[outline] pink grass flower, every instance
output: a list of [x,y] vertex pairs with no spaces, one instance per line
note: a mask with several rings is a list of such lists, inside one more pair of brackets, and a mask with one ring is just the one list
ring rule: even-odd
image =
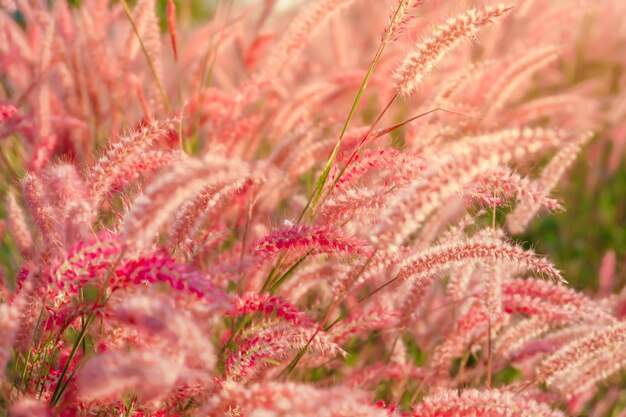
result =
[[436,27],[431,36],[418,44],[417,48],[406,56],[395,71],[394,76],[397,90],[404,95],[410,95],[416,91],[424,79],[443,58],[463,41],[472,37],[477,33],[479,29],[495,22],[495,20],[510,11],[511,7],[501,6],[488,7],[483,10],[477,10],[471,9],[454,18],[450,19]]

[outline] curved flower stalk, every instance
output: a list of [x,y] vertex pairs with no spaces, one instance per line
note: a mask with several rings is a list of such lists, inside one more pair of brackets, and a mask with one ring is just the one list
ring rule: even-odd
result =
[[34,398],[26,397],[21,399],[12,406],[10,410],[10,415],[18,417],[46,417],[50,414],[45,404]]
[[95,205],[99,206],[113,186],[119,186],[130,166],[137,165],[137,158],[147,151],[152,150],[158,144],[167,144],[173,142],[172,138],[176,131],[179,120],[175,118],[151,122],[114,141],[106,151],[90,169],[89,178],[88,178]]
[[280,293],[288,299],[300,302],[309,293],[315,291],[319,291],[323,293],[328,293],[330,284],[327,280],[320,280],[319,276],[342,276],[347,265],[337,262],[330,262],[323,255],[320,259],[315,259],[310,262],[304,264],[299,268],[295,270],[291,278],[281,286]]
[[[115,235],[109,236],[104,235],[100,239],[96,239],[81,241],[69,250],[65,257],[52,267],[49,273],[51,283],[64,293],[76,295],[81,287],[103,275],[113,266],[122,253],[123,249],[119,240]],[[103,281],[101,285],[107,285]]]
[[[601,330],[607,326],[586,323],[578,324],[574,324],[563,326],[559,323],[556,328],[545,334],[538,339],[529,342],[518,350],[518,352],[510,359],[515,363],[521,362],[528,359],[532,360],[539,361],[554,353],[573,341],[584,337],[591,333]],[[532,370],[534,375],[538,366],[534,366]]]
[[368,219],[372,223],[376,223],[377,219],[373,217],[386,207],[387,200],[392,193],[392,189],[388,187],[362,187],[364,188],[350,187],[352,188],[338,190],[333,196],[325,200],[320,212],[320,216],[324,222],[329,224],[336,223],[341,224],[353,220],[357,220],[361,223],[365,223]]
[[570,396],[575,392],[579,392],[600,381],[607,378],[626,364],[626,359],[624,355],[626,339],[626,327],[624,323],[619,322],[579,338],[566,345],[544,360],[537,371],[538,379],[546,382],[548,386],[554,388],[566,396]]
[[[471,81],[477,82],[488,71],[494,67],[497,61],[493,60],[483,60],[471,64],[459,70],[454,74],[446,79],[440,87],[433,101],[435,104],[439,104],[443,106],[447,106],[453,102],[453,98],[462,93]],[[458,98],[464,98],[462,96]]]
[[268,163],[273,164],[279,167],[284,168],[289,157],[294,150],[299,146],[306,146],[312,142],[319,132],[317,128],[306,125],[305,126],[292,129],[292,131],[285,135],[281,136],[281,140],[277,142],[273,148],[272,153],[267,158]]
[[224,306],[226,305],[227,300],[222,291],[216,287],[209,277],[185,264],[181,264],[172,258],[165,256],[153,255],[130,260],[122,264],[115,272],[115,278],[110,289],[125,288],[132,285],[151,284],[161,282],[178,291],[187,291],[201,299]]
[[350,337],[358,336],[365,333],[375,330],[379,330],[391,328],[395,328],[403,317],[397,309],[381,305],[375,305],[370,307],[349,316],[340,322],[329,331],[334,343],[341,344],[345,343]]
[[[464,185],[470,183],[474,177],[490,167],[491,162],[484,160],[474,164],[465,163],[459,164],[461,157],[457,160],[454,156],[450,156],[426,171],[390,200],[387,209],[383,211],[382,219],[373,230],[373,235],[370,239],[377,243],[391,244],[395,248],[405,244],[412,234],[421,228],[428,217],[439,207],[450,198],[458,194],[462,189]],[[449,182],[450,175],[456,177],[457,181]],[[467,155],[463,159],[467,160]]]
[[217,410],[229,410],[237,409],[241,412],[252,415],[262,415],[270,413],[278,417],[286,417],[296,415],[303,417],[351,417],[355,416],[370,417],[392,416],[396,414],[370,403],[367,395],[362,391],[342,387],[316,388],[307,384],[285,383],[279,383],[275,382],[254,384],[247,386],[228,381],[224,386],[219,399],[219,403],[210,408],[219,416],[224,416],[228,414]]
[[296,225],[283,229],[277,229],[255,243],[253,252],[256,257],[269,257],[276,253],[284,250],[299,254],[311,251],[313,253],[334,253],[359,254],[364,252],[364,243],[355,238],[346,235],[342,233],[323,226],[314,225],[310,226],[300,225]]
[[538,315],[547,320],[551,318],[557,321],[600,323],[612,323],[616,321],[609,311],[597,303],[572,289],[557,283],[532,279],[518,279],[505,280],[502,284],[503,301],[505,310],[510,313],[516,312],[531,315]]
[[485,415],[496,416],[508,416],[513,415],[523,417],[539,416],[546,417],[562,417],[566,415],[560,411],[551,409],[549,406],[510,392],[499,390],[480,391],[475,389],[467,389],[459,391],[443,390],[429,395],[417,406],[412,415],[418,417],[441,416],[441,415],[462,417],[463,416]]
[[81,242],[72,249],[65,258],[57,263],[47,275],[52,286],[47,290],[55,303],[55,308],[49,312],[58,315],[69,305],[70,310],[73,298],[79,297],[83,289],[88,286],[109,293],[152,284],[162,283],[177,291],[187,292],[223,308],[229,306],[230,302],[208,277],[164,254],[145,254],[135,257],[124,257],[124,249],[118,235],[103,236],[98,240]]
[[571,400],[577,396],[583,396],[589,392],[593,393],[595,385],[608,380],[626,366],[626,359],[619,348],[603,355],[590,362],[582,364],[576,369],[572,370],[561,377],[555,379],[550,386],[561,393],[567,398]]
[[27,206],[45,242],[48,242],[46,250],[56,250],[61,243],[57,228],[58,220],[55,215],[56,214],[54,209],[45,193],[42,179],[35,174],[28,174],[22,181],[22,191]]
[[572,93],[566,94],[544,97],[539,98],[509,110],[506,119],[517,125],[526,124],[546,118],[568,117],[580,109],[585,109],[590,114],[594,114],[594,103],[581,95]]
[[172,391],[180,377],[187,374],[181,361],[174,358],[164,358],[160,352],[140,351],[127,352],[113,351],[96,356],[84,365],[77,376],[77,383],[81,387],[78,393],[79,398],[84,401],[101,401],[119,398],[127,393],[135,393],[140,396],[142,402],[155,401],[167,395]]
[[485,99],[487,107],[485,113],[487,117],[490,117],[503,108],[507,101],[519,88],[520,84],[532,75],[536,71],[554,62],[559,56],[561,52],[558,47],[550,45],[542,48],[532,49],[523,56],[512,60],[508,66],[493,83]]
[[184,159],[186,155],[180,151],[158,150],[146,150],[138,154],[130,157],[121,165],[120,165],[112,179],[109,190],[109,194],[116,194],[123,190],[139,178],[151,178],[150,175],[157,172],[162,169],[179,162]]
[[[361,81],[361,73],[341,75],[340,77],[334,76],[320,82],[316,82],[301,89],[297,95],[289,100],[281,109],[274,122],[272,128],[271,136],[278,138],[289,137],[289,132],[296,128],[306,127],[311,124],[313,116],[312,111],[316,108],[320,108],[331,100],[335,100],[343,94],[353,92],[349,87],[356,88]],[[275,150],[279,151],[284,151],[284,147],[279,143]]]
[[332,293],[335,297],[341,297],[350,292],[355,292],[370,284],[377,285],[382,282],[382,278],[387,278],[387,269],[393,269],[401,254],[393,253],[387,253],[376,249],[373,253],[356,261],[354,264],[341,264],[336,266],[330,271],[328,283],[331,287]]
[[19,205],[13,192],[9,191],[7,194],[6,208],[8,212],[7,215],[7,226],[19,251],[22,256],[28,256],[34,250],[34,241],[30,230],[27,224],[25,214],[21,206]]
[[[405,242],[411,235],[421,228],[425,221],[434,211],[463,190],[465,186],[473,182],[476,177],[501,165],[513,162],[526,162],[530,157],[542,154],[551,148],[559,146],[572,136],[566,132],[546,129],[521,129],[515,128],[477,136],[468,136],[438,148],[438,152],[443,155],[394,198],[390,199],[389,207],[383,212],[382,220],[373,230],[373,240],[392,243],[397,246]],[[455,182],[449,179],[456,178]]]
[[141,339],[148,345],[160,346],[159,351],[175,356],[183,356],[187,368],[212,371],[216,363],[216,357],[213,346],[203,330],[190,312],[178,309],[170,300],[151,294],[147,295],[136,295],[116,300],[118,306],[114,308],[114,317],[120,324],[137,329],[142,335]]
[[159,21],[156,11],[155,5],[149,0],[139,0],[135,7],[135,21],[138,28],[137,32],[133,36],[132,41],[128,44],[130,48],[129,55],[131,59],[138,49],[138,43],[143,42],[142,48],[151,71],[152,80],[148,84],[148,95],[149,105],[153,114],[162,112],[164,105],[169,105],[164,91],[162,86],[163,72],[163,67],[161,55],[162,43],[160,33]]
[[561,207],[554,200],[548,199],[545,196],[538,188],[537,184],[533,182],[528,178],[523,177],[506,167],[498,167],[479,176],[461,192],[465,197],[483,204],[487,208],[503,204],[499,197],[514,197],[516,202],[529,203],[546,207],[553,210]]
[[276,77],[284,68],[288,62],[302,52],[305,47],[308,40],[315,31],[335,14],[351,5],[356,0],[316,0],[309,3],[294,19],[287,30],[273,50],[263,67],[262,76],[269,78]]
[[510,264],[515,267],[533,271],[538,274],[543,275],[558,281],[564,281],[560,274],[546,259],[539,257],[531,251],[526,251],[519,247],[501,241],[500,239],[479,238],[470,238],[462,242],[445,243],[415,254],[404,261],[398,273],[398,278],[403,281],[413,280],[423,283],[424,289],[433,277],[441,274],[451,267],[472,261],[495,262]]
[[228,379],[249,379],[276,361],[284,362],[291,359],[307,346],[307,355],[315,355],[322,358],[330,359],[347,355],[339,346],[332,342],[326,334],[313,328],[295,327],[290,324],[277,324],[251,332],[248,339],[241,343],[239,349],[226,360],[226,375]]
[[[449,374],[451,365],[453,359],[460,357],[467,348],[473,342],[480,343],[487,335],[489,317],[481,302],[472,302],[467,311],[458,318],[447,331],[443,341],[436,347],[429,364],[430,369],[429,372],[431,376],[438,377]],[[448,382],[444,379],[443,384]]]
[[234,196],[243,194],[253,186],[254,180],[244,177],[238,178],[231,182],[219,183],[207,186],[194,198],[184,203],[174,225],[171,239],[174,247],[182,247],[189,251],[195,246],[195,234],[199,228],[204,218],[216,211],[219,207],[224,205],[228,200]]
[[463,263],[463,266],[451,269],[446,287],[446,293],[449,298],[455,302],[459,302],[463,300],[468,291],[473,279],[477,272],[475,263],[471,262]]
[[551,150],[556,149],[578,139],[578,135],[561,129],[539,128],[511,128],[483,134],[466,136],[439,147],[438,151],[444,154],[459,155],[470,153],[476,158],[497,158],[499,163],[493,166],[508,164],[512,162],[526,162],[530,159],[545,154]]
[[388,28],[385,29],[385,35],[390,37],[391,41],[397,40],[401,33],[405,31],[409,22],[411,21],[412,17],[411,12],[412,10],[423,6],[424,2],[423,0],[399,0],[397,7],[390,7],[389,24]]
[[244,165],[216,156],[211,156],[201,160],[190,158],[175,165],[165,172],[147,187],[144,194],[138,197],[124,220],[124,236],[140,247],[149,245],[157,233],[170,217],[186,200],[195,196],[207,186],[232,182],[248,175],[248,171]]
[[289,322],[296,326],[313,327],[314,321],[301,311],[295,306],[277,296],[266,294],[260,294],[249,292],[233,300],[233,310],[232,314],[235,316],[241,316],[250,313],[258,312],[270,317],[275,313],[277,317]]
[[[406,152],[400,153],[392,150],[388,151],[381,150],[376,152],[365,152],[361,154],[355,154],[343,171],[334,172],[330,179],[334,186],[321,208],[320,214],[325,221],[343,223],[357,218],[362,224],[368,220],[373,224],[376,218],[372,218],[379,210],[385,208],[390,197],[400,191],[416,177],[425,167],[425,160],[413,152]],[[360,186],[359,183],[367,183],[367,172],[375,171],[379,178],[378,185],[366,186]],[[389,175],[384,175],[386,170]],[[342,172],[341,177],[338,172]]]
[[515,354],[525,345],[532,340],[537,338],[546,333],[551,329],[552,325],[541,316],[535,316],[527,319],[523,319],[517,323],[507,328],[498,338],[496,341],[495,355],[507,358]]
[[320,160],[331,151],[335,142],[335,138],[331,137],[317,142],[313,142],[303,147],[301,152],[295,153],[286,158],[284,165],[286,172],[293,178],[297,178],[298,176],[303,174],[318,166]]
[[52,201],[60,218],[59,223],[59,234],[62,238],[65,247],[69,247],[77,241],[84,239],[87,237],[91,224],[96,213],[96,209],[93,205],[89,191],[85,182],[73,164],[59,164],[50,167],[46,173],[47,184],[50,188],[53,196]]
[[407,55],[395,71],[394,76],[397,90],[404,95],[410,95],[415,92],[423,80],[446,55],[464,41],[475,36],[479,29],[495,22],[495,20],[510,11],[511,7],[501,6],[489,7],[479,11],[471,9],[454,18],[450,19],[436,28],[430,37],[420,43],[414,51]]
[[393,149],[381,149],[377,151],[367,151],[357,154],[351,159],[349,164],[339,178],[338,171],[329,176],[329,181],[335,183],[333,194],[338,192],[348,186],[353,184],[369,172],[375,171],[377,175],[381,175],[382,170],[390,171],[389,179],[386,182],[397,184],[407,181],[425,168],[426,162],[421,156],[410,151],[400,152]]

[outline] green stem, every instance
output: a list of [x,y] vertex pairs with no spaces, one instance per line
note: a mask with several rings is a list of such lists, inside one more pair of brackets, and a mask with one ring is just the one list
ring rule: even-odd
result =
[[127,248],[124,247],[114,262],[108,270],[104,280],[105,284],[103,290],[99,292],[98,296],[94,302],[90,313],[86,320],[83,321],[81,331],[73,346],[69,356],[62,371],[50,400],[50,405],[54,406],[58,401],[78,368],[78,364],[62,386],[61,384],[66,374],[70,364],[80,346],[81,346],[89,327],[96,317],[95,311],[101,300],[102,300],[102,305],[105,305],[110,297],[106,296],[107,286],[110,278],[114,272],[117,266],[126,253]]
[[[229,20],[233,2],[231,0],[226,11],[226,20],[223,25],[218,36],[217,41],[213,45],[213,37],[211,37],[207,53],[203,62],[202,79],[202,83],[203,91],[210,84],[212,77],[220,46],[223,40]],[[211,61],[209,65],[209,60]]]
[[[345,172],[347,168],[356,155],[358,151],[380,121],[386,112],[391,106],[395,100],[398,96],[396,93],[389,102],[377,117],[373,124],[370,127],[367,132],[360,141],[351,154],[347,162],[343,166],[340,170],[338,174],[331,184],[326,192],[326,198],[329,196],[336,185]],[[317,210],[319,210],[320,205],[317,205],[314,212],[312,217],[315,218],[317,215]]]
[[[43,380],[44,369],[48,368],[48,372],[51,365],[54,354],[55,348],[55,344],[52,344],[50,347],[46,346],[44,355],[37,379],[37,381],[34,392],[40,391],[39,392],[38,396],[41,397],[43,390],[45,386],[44,379]],[[47,359],[50,355],[50,360]],[[41,383],[41,388],[39,387]]]
[[142,40],[139,32],[134,20],[130,9],[126,1],[127,0],[120,0],[126,15],[137,38],[143,53],[146,59],[152,75],[159,91],[165,106],[168,111],[171,111],[171,105],[168,98],[164,88],[163,87],[156,71],[156,69],[144,44]]
[[[81,331],[78,337],[73,346],[69,356],[62,371],[57,384],[50,400],[50,405],[53,406],[57,403],[60,397],[63,393],[69,382],[71,378],[71,376],[62,384],[64,378],[74,357],[80,346],[87,332],[87,330],[93,319],[96,316],[92,313],[88,318],[83,324]],[[75,371],[72,373],[72,376]]]
[[312,254],[313,250],[311,249],[304,255],[295,263],[281,276],[269,287],[269,293],[275,293],[278,288],[283,284],[308,257],[308,256]]
[[29,362],[30,362],[31,353],[34,348],[34,341],[42,319],[44,310],[43,311],[43,307],[40,311],[37,321],[34,328],[33,336],[29,343],[28,348],[28,353],[24,363],[24,368],[21,376],[20,385],[22,385],[22,389],[26,390],[31,377],[33,372],[34,364],[31,366],[29,374],[26,380],[26,374]]
[[390,25],[378,48],[374,58],[371,63],[358,91],[347,118],[343,126],[338,140],[331,154],[317,183],[313,193],[306,205],[298,220],[301,221],[305,216],[311,207],[315,210],[322,195],[323,189],[327,179],[328,175],[340,148],[341,143],[346,133],[350,123],[355,114],[369,82],[374,72],[377,65],[381,58],[385,48],[390,41],[395,28],[398,16],[403,4],[401,1],[396,9]]

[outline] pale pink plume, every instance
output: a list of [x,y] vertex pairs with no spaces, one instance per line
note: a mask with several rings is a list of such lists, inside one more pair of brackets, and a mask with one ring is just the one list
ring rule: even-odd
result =
[[239,380],[252,378],[271,365],[290,360],[297,355],[301,350],[306,349],[307,359],[317,358],[332,359],[347,355],[344,351],[328,337],[326,333],[315,328],[298,327],[285,323],[268,326],[249,333],[249,337],[240,343],[237,351],[226,359],[226,374],[229,379]]
[[427,417],[444,416],[467,417],[480,415],[499,416],[509,416],[513,415],[521,417],[562,417],[566,415],[560,411],[552,409],[548,406],[514,393],[500,390],[491,390],[481,391],[474,389],[467,389],[463,390],[444,390],[428,395],[414,410],[412,414],[415,417]]
[[143,195],[138,197],[124,220],[124,235],[139,246],[150,245],[161,228],[187,199],[194,197],[208,186],[233,182],[241,178],[245,178],[249,173],[244,163],[230,160],[216,156],[207,156],[204,160],[188,158],[176,164],[164,172],[147,187]]
[[373,404],[365,392],[340,386],[328,388],[316,388],[307,384],[298,384],[291,382],[282,383],[274,382],[253,384],[246,387],[232,382],[224,384],[224,389],[219,398],[219,402],[212,407],[214,414],[220,416],[227,415],[226,410],[233,410],[237,409],[251,417],[262,417],[266,416],[283,417],[382,417],[395,415],[390,412]]
[[306,46],[307,42],[320,26],[330,19],[335,14],[352,4],[356,0],[311,0],[295,17],[287,30],[273,50],[263,67],[262,75],[269,78],[277,76],[284,68],[290,60],[298,56]]
[[9,415],[13,417],[48,417],[52,416],[52,413],[44,403],[34,398],[28,397],[24,397],[15,402],[11,407],[9,411]]
[[168,142],[171,142],[176,128],[177,119],[166,119],[158,122],[152,122],[112,141],[107,149],[90,170],[88,180],[94,200],[94,204],[98,206],[111,190],[114,185],[118,185],[126,175],[129,165],[133,167],[137,165],[136,159],[145,156],[144,152],[152,150],[158,146],[167,146]]
[[13,191],[8,191],[6,205],[7,213],[7,225],[15,243],[22,256],[28,256],[33,250],[34,241],[26,220],[26,217],[22,208],[17,201]]
[[133,392],[140,395],[141,401],[153,401],[168,395],[184,372],[184,366],[181,358],[166,358],[160,352],[140,351],[127,352],[113,351],[98,355],[85,364],[77,375],[77,382],[79,387],[78,396],[85,401],[97,401],[118,398],[124,394]]
[[619,322],[574,340],[544,360],[537,371],[539,380],[546,382],[548,386],[555,389],[566,396],[570,396],[575,392],[579,392],[608,377],[626,365],[626,324]]
[[394,74],[394,80],[398,91],[404,95],[410,95],[415,92],[422,83],[424,79],[445,56],[464,41],[476,35],[480,28],[494,23],[496,19],[510,11],[510,7],[501,5],[494,7],[488,7],[483,10],[471,9],[435,27],[430,37],[420,42],[415,50],[408,54],[399,65]]

